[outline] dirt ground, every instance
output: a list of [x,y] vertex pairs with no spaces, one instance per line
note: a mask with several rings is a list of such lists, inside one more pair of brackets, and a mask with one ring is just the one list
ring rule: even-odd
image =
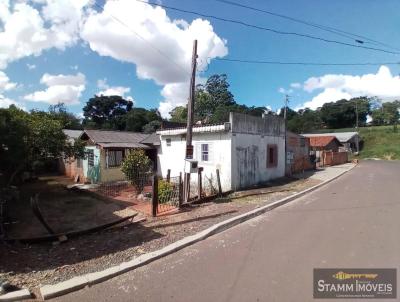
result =
[[[144,222],[137,224],[126,223],[121,226],[116,227],[99,232],[71,239],[64,243],[60,244],[45,243],[28,245],[18,243],[14,244],[0,244],[0,278],[5,278],[13,285],[17,287],[27,287],[36,292],[40,285],[56,283],[80,275],[91,272],[98,271],[131,259],[148,252],[156,250],[176,241],[205,229],[214,224],[258,207],[275,201],[315,185],[321,181],[311,179],[299,180],[283,179],[272,183],[266,188],[241,192],[229,197],[198,205],[192,205],[183,209],[179,213],[155,218],[149,217]],[[113,210],[118,210],[119,205],[110,205],[110,216],[115,218]],[[97,216],[92,213],[91,219],[105,219],[103,215]],[[68,202],[63,203],[69,206]],[[88,201],[83,199],[83,203]]]
[[136,213],[129,208],[130,204],[122,202],[112,202],[94,197],[84,192],[77,192],[71,189],[67,189],[66,184],[71,183],[68,178],[60,176],[49,176],[47,177],[42,177],[38,180],[24,185],[20,188],[20,197],[18,202],[14,202],[9,204],[12,222],[11,226],[6,224],[8,237],[13,238],[25,238],[43,236],[49,234],[43,226],[34,215],[30,203],[30,198],[38,193],[38,204],[41,211],[48,224],[53,228],[55,233],[67,232],[75,230],[87,229],[99,225]]

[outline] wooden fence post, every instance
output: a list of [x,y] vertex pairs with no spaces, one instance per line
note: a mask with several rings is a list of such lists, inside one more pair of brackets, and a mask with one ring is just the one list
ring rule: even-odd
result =
[[203,169],[204,168],[200,167],[198,169],[198,200],[201,200],[202,196],[202,173]]
[[222,196],[222,190],[220,178],[220,174],[219,169],[216,169],[217,180],[218,184],[218,188],[219,196]]
[[184,188],[185,196],[185,202],[188,203],[190,199],[190,175],[192,174],[188,173],[185,173],[186,181],[185,190]]
[[152,213],[153,217],[155,217],[157,216],[158,208],[158,176],[155,174],[152,179]]
[[170,182],[170,177],[171,171],[169,168],[167,171],[167,176],[166,180],[169,184]]
[[182,177],[182,173],[181,171],[179,176],[178,191],[178,195],[179,207],[181,207],[183,203],[183,186]]

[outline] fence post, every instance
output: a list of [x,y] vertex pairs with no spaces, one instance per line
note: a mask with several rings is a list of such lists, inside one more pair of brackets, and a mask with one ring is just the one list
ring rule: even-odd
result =
[[183,189],[182,176],[182,172],[180,172],[179,178],[178,189],[178,193],[179,209],[182,206],[183,202]]
[[169,168],[167,171],[167,176],[166,180],[169,184],[170,182],[170,177],[171,171]]
[[185,179],[186,177],[184,192],[185,198],[185,202],[188,203],[190,199],[190,175],[192,174],[188,173],[185,173]]
[[216,169],[216,171],[218,186],[219,196],[222,196],[222,190],[220,178],[220,174],[219,169]]
[[204,168],[200,167],[198,169],[198,200],[201,200],[202,196],[202,173],[203,169]]
[[153,217],[155,217],[157,216],[158,206],[158,176],[155,174],[154,173],[152,180],[152,213]]

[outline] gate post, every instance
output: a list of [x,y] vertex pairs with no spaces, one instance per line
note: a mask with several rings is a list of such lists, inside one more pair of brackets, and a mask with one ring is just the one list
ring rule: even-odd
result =
[[202,196],[202,173],[203,169],[204,168],[200,167],[198,169],[198,200],[201,200]]
[[219,169],[216,169],[217,180],[218,184],[218,189],[219,193],[218,191],[220,198],[222,195],[222,190],[220,178],[220,174]]
[[170,182],[170,177],[171,169],[168,169],[167,171],[167,175],[166,180],[169,184]]
[[155,173],[152,178],[152,216],[155,217],[157,216],[158,208],[158,177]]
[[179,178],[178,189],[178,193],[179,209],[182,206],[183,202],[183,189],[182,176],[182,172],[180,172]]

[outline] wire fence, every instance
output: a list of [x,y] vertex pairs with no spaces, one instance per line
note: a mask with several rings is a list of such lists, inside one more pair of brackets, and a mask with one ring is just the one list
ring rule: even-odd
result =
[[181,200],[182,200],[182,181],[180,176],[175,177],[171,177],[167,179],[160,179],[158,182],[158,207],[157,212],[160,213],[169,211],[178,208]]

